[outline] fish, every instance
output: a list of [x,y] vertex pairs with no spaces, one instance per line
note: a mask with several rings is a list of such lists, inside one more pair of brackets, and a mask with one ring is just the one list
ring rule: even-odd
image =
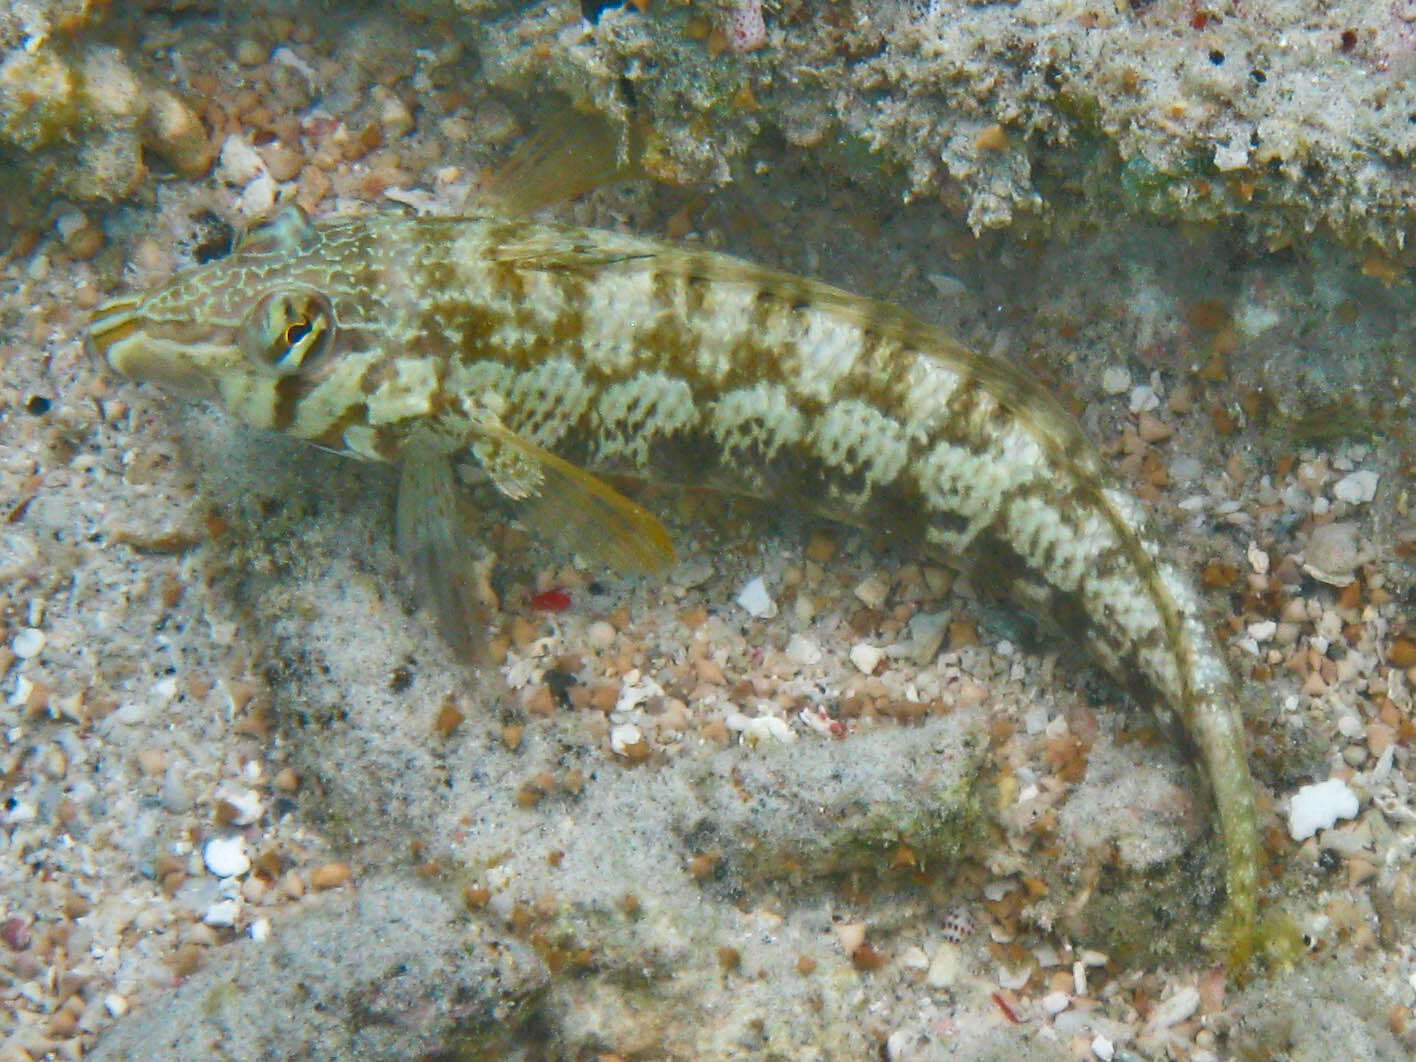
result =
[[878,532],[951,564],[964,557],[976,585],[1010,596],[1054,627],[1077,634],[1102,666],[1147,698],[1195,759],[1214,806],[1225,857],[1225,907],[1219,925],[1231,968],[1244,969],[1255,952],[1260,863],[1259,825],[1238,690],[1191,581],[1170,558],[1143,507],[1054,397],[1009,361],[980,354],[897,306],[728,256],[629,234],[477,211],[461,217],[415,217],[380,212],[314,221],[292,205],[247,233],[230,255],[180,272],[150,292],[116,299],[94,312],[86,338],[93,355],[120,375],[218,405],[254,427],[283,433],[352,458],[400,465],[395,537],[449,640],[466,644],[483,615],[458,513],[457,462],[475,462],[530,523],[590,559],[624,571],[661,572],[675,560],[671,538],[657,518],[606,481],[615,475],[759,498]]

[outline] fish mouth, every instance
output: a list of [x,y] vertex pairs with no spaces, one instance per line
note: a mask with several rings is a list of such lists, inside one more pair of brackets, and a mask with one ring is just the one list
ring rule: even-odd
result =
[[136,297],[115,299],[98,309],[91,318],[84,342],[86,352],[93,361],[107,364],[118,371],[122,371],[113,361],[112,354],[115,346],[141,328],[136,312],[142,301]]
[[85,347],[90,357],[126,378],[155,383],[167,390],[195,398],[211,397],[217,391],[212,381],[188,356],[188,344],[169,338],[153,335],[139,311],[142,299],[124,298],[108,303],[93,315],[85,339]]

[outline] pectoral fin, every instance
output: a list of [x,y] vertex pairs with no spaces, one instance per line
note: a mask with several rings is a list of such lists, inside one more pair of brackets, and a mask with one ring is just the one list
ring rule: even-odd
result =
[[447,447],[429,433],[422,433],[411,439],[402,466],[396,513],[396,547],[411,570],[422,602],[435,616],[440,632],[462,662],[471,665],[479,663],[483,644],[482,636],[497,601],[489,580],[492,557],[477,558],[460,516],[455,479]]
[[675,554],[668,530],[651,513],[598,478],[486,418],[476,423],[473,451],[500,491],[523,504],[518,513],[528,524],[564,548],[622,572],[648,574],[661,571],[674,564]]

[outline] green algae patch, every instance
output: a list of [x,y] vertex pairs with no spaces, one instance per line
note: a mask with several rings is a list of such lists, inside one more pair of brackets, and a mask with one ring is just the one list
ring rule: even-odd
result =
[[914,728],[892,727],[837,742],[803,742],[772,748],[736,748],[707,760],[694,784],[697,798],[677,830],[689,859],[710,852],[716,859],[705,880],[732,879],[741,884],[784,879],[805,880],[865,871],[918,870],[937,875],[980,851],[989,838],[978,790],[987,756],[980,715],[961,713]]

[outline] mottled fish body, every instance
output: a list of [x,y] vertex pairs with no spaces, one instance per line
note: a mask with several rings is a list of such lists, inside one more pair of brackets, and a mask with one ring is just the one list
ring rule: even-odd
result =
[[[428,579],[442,579],[457,548],[450,459],[471,454],[505,493],[542,509],[572,544],[598,543],[600,555],[623,567],[651,568],[672,556],[658,522],[584,471],[618,473],[787,501],[834,519],[908,536],[945,559],[966,553],[977,580],[1021,601],[1053,625],[1079,634],[1109,671],[1151,692],[1157,710],[1195,749],[1214,795],[1227,854],[1228,927],[1234,960],[1246,961],[1254,934],[1259,854],[1256,813],[1236,690],[1190,583],[1164,556],[1143,509],[1057,403],[1017,368],[978,354],[893,306],[715,254],[609,232],[494,218],[418,219],[381,215],[315,224],[291,210],[249,235],[232,256],[183,273],[145,297],[117,301],[95,315],[91,344],[118,372],[217,400],[243,419],[359,458],[403,463],[399,545]],[[445,626],[472,612],[453,599],[438,605]]]

